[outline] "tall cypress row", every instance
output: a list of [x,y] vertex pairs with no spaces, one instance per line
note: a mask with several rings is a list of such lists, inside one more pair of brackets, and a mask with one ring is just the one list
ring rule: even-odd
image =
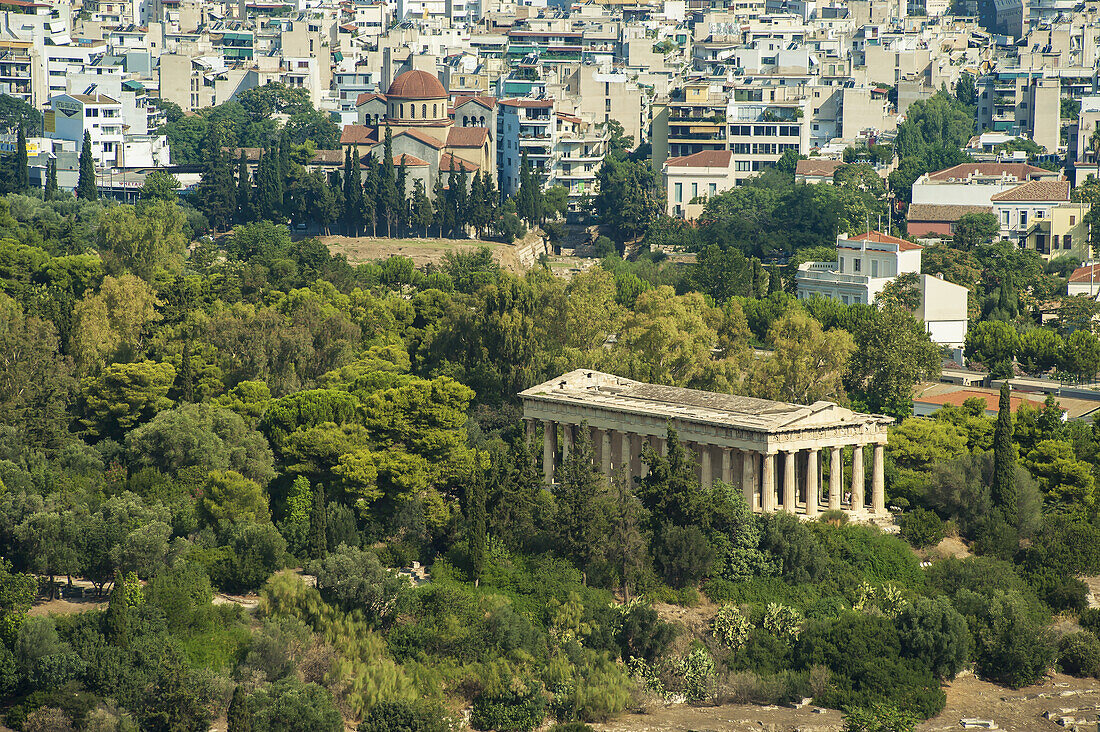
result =
[[472,577],[477,587],[483,570],[486,551],[487,533],[486,483],[484,472],[476,467],[467,487],[466,508],[468,548],[471,562]]
[[992,497],[994,504],[1001,512],[1006,522],[1014,526],[1017,520],[1017,492],[1015,482],[1016,447],[1013,442],[1013,423],[1009,385],[1005,383],[1001,386],[997,420],[994,435],[994,469],[992,489]]
[[17,134],[17,145],[13,170],[15,177],[13,185],[16,192],[21,192],[25,190],[29,187],[29,167],[25,132],[22,120],[19,124]]
[[310,556],[316,559],[323,559],[327,554],[328,549],[327,534],[327,509],[324,489],[323,485],[318,485],[313,497],[313,503],[311,508],[309,538],[309,550]]

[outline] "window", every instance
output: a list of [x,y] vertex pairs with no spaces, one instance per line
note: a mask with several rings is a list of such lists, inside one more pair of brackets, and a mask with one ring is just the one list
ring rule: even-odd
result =
[[1067,233],[1063,237],[1063,249],[1070,249],[1072,246],[1072,235]]
[[696,198],[698,195],[698,183],[694,181],[691,185],[692,199]]
[[844,305],[848,305],[849,303],[849,297],[846,295],[841,295],[841,300]]
[[1001,212],[1001,223],[1002,227],[1008,227],[1010,222],[1009,221],[1009,211],[1005,210]]
[[861,268],[862,260],[859,258],[855,258],[853,261],[854,272],[860,272]]
[[1076,222],[1076,218],[1075,215],[1070,215],[1069,220],[1069,222],[1070,226],[1074,226]]
[[717,193],[716,187],[716,183],[710,183],[708,189],[709,195],[713,196]]
[[1060,237],[1055,233],[1052,237],[1052,249],[1056,249],[1059,247],[1059,243]]
[[879,261],[874,259],[870,261],[871,267],[871,277],[878,277],[879,271]]
[[1035,246],[1036,250],[1042,253],[1046,253],[1046,236],[1043,234],[1037,234],[1035,238]]
[[[422,104],[422,118],[427,118],[427,111],[426,104]],[[433,118],[434,116],[434,104],[433,106]]]
[[610,113],[611,109],[611,101],[608,97],[605,100],[605,111]]
[[1020,227],[1023,228],[1027,226],[1028,220],[1028,212],[1025,210],[1020,210]]
[[682,183],[678,182],[674,184],[675,196],[675,201],[682,202],[683,198],[682,193]]
[[748,161],[736,161],[736,170],[740,172],[747,172],[751,170],[751,163]]
[[1041,209],[1037,209],[1035,213],[1035,217],[1038,219],[1043,219],[1045,216],[1045,210]]
[[839,270],[839,272],[843,273],[844,271],[844,259],[842,256],[838,258]]

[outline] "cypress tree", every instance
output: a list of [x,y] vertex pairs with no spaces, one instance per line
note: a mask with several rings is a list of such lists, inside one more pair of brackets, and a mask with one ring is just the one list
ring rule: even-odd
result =
[[464,238],[466,234],[466,229],[469,222],[470,211],[469,180],[464,166],[462,165],[454,178],[455,182],[454,205],[455,226],[457,238]]
[[13,171],[15,176],[14,183],[14,190],[19,193],[29,188],[29,168],[24,123],[20,121],[17,132],[17,147],[13,167]]
[[432,197],[433,211],[433,219],[438,228],[438,236],[442,239],[443,233],[443,229],[446,217],[447,200],[442,177],[442,171],[437,171],[436,181],[433,185],[433,193]]
[[277,153],[271,149],[267,149],[262,153],[257,167],[256,182],[259,218],[264,220],[279,221],[282,201],[279,188],[278,171],[278,160]]
[[239,222],[246,223],[253,221],[255,214],[255,209],[252,198],[252,183],[245,153],[242,148],[239,156],[237,178],[237,202]]
[[488,215],[485,206],[485,197],[483,177],[480,173],[475,173],[473,177],[470,190],[467,223],[474,228],[476,237],[482,238],[482,233],[488,222]]
[[127,590],[123,578],[120,573],[115,576],[113,588],[109,598],[107,611],[104,617],[104,634],[109,642],[117,646],[124,647],[128,646],[130,635],[130,607],[127,595]]
[[520,218],[527,220],[529,225],[533,225],[535,216],[535,204],[533,186],[533,175],[526,150],[524,150],[521,157],[520,182],[519,189],[516,196],[516,211]]
[[346,148],[343,172],[341,209],[345,235],[351,236],[354,222],[353,218],[352,209],[350,204],[355,198],[354,193],[351,189],[353,185],[358,186],[358,183],[353,183],[352,172],[352,154],[350,148]]
[[379,213],[383,205],[381,202],[383,190],[380,167],[376,162],[372,153],[367,158],[367,171],[364,177],[362,192],[362,209],[371,230],[371,236],[378,236],[378,223]]
[[216,125],[211,125],[206,141],[204,153],[204,166],[196,193],[199,208],[204,212],[216,230],[226,227],[237,211],[236,188],[231,165],[223,148],[220,128]]
[[410,208],[411,224],[420,236],[425,236],[432,221],[432,210],[431,203],[427,197],[423,182],[419,177],[414,182]]
[[327,554],[328,549],[327,532],[327,509],[323,485],[318,485],[314,494],[310,517],[309,546],[310,557],[317,559],[323,559]]
[[286,194],[288,186],[288,180],[291,170],[291,164],[289,156],[290,143],[284,126],[278,141],[277,176],[277,193],[278,209],[285,217],[287,214],[288,202]]
[[53,200],[58,195],[56,159],[50,158],[47,163],[47,170],[45,190],[45,200]]
[[408,213],[407,186],[407,168],[405,164],[405,155],[400,156],[400,164],[397,168],[395,187],[395,197],[394,201],[396,214],[396,222],[399,235],[407,226]]
[[385,130],[383,153],[375,194],[375,202],[379,217],[384,219],[386,224],[386,237],[392,236],[392,227],[395,218],[397,205],[396,177],[393,160],[392,137],[391,128],[387,126]]
[[1013,434],[1013,423],[1009,385],[1005,382],[1001,387],[997,420],[994,433],[994,469],[992,491],[993,503],[1001,512],[1006,522],[1015,527],[1017,515],[1017,494],[1015,480],[1016,449],[1012,440]]
[[97,194],[94,164],[92,153],[90,133],[85,130],[79,161],[79,174],[76,194],[79,199],[93,201],[97,199]]
[[477,587],[483,570],[486,550],[487,532],[486,484],[484,472],[479,468],[475,468],[474,473],[467,487],[467,504],[466,508],[468,548],[471,562],[472,576]]
[[227,713],[227,732],[252,732],[252,722],[249,698],[242,686],[239,684],[235,687]]

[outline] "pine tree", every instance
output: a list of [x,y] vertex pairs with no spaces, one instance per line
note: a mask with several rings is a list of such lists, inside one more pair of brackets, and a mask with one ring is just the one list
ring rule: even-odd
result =
[[486,490],[486,484],[484,472],[479,468],[475,468],[474,473],[467,486],[466,505],[467,532],[468,546],[474,583],[478,586],[483,570],[486,551],[487,531]]
[[325,497],[324,487],[320,484],[314,493],[310,519],[309,546],[310,556],[315,559],[323,559],[327,554],[328,549],[327,532],[327,507]]
[[422,179],[417,178],[414,182],[411,200],[411,224],[414,230],[421,236],[426,236],[432,221],[432,208],[431,203],[427,197]]
[[1016,448],[1013,442],[1013,422],[1011,406],[1011,391],[1008,383],[1003,383],[1000,391],[999,408],[994,434],[994,468],[992,490],[993,503],[1000,511],[1006,522],[1015,527],[1017,514],[1017,491],[1015,481]]
[[56,159],[50,158],[47,163],[47,170],[45,190],[44,196],[46,200],[52,200],[58,197],[59,192],[57,182],[57,166]]
[[91,139],[89,131],[85,131],[79,161],[79,174],[76,192],[77,198],[90,201],[97,200],[97,194],[94,161],[92,155]]
[[235,687],[227,713],[227,732],[252,732],[252,721],[249,698],[242,685],[239,684]]
[[238,161],[237,184],[237,196],[238,220],[242,223],[248,223],[254,220],[255,214],[255,208],[253,204],[253,194],[251,177],[248,168],[246,154],[242,149]]
[[13,185],[16,192],[21,192],[25,190],[29,187],[29,169],[27,149],[24,125],[22,121],[19,122],[17,133],[17,143],[15,157],[12,168],[15,176]]
[[183,344],[183,348],[181,356],[181,363],[177,379],[179,387],[180,400],[189,403],[194,401],[194,396],[195,376],[191,360],[190,338],[186,338]]

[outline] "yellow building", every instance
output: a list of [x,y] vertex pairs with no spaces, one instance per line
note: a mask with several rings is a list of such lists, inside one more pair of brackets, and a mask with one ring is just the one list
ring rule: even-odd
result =
[[1062,256],[1070,255],[1081,261],[1091,261],[1091,248],[1088,244],[1088,228],[1085,218],[1090,209],[1089,204],[1072,202],[1059,204],[1048,209],[1044,217],[1034,219],[1022,242],[1025,248],[1037,251],[1044,259],[1049,260]]

